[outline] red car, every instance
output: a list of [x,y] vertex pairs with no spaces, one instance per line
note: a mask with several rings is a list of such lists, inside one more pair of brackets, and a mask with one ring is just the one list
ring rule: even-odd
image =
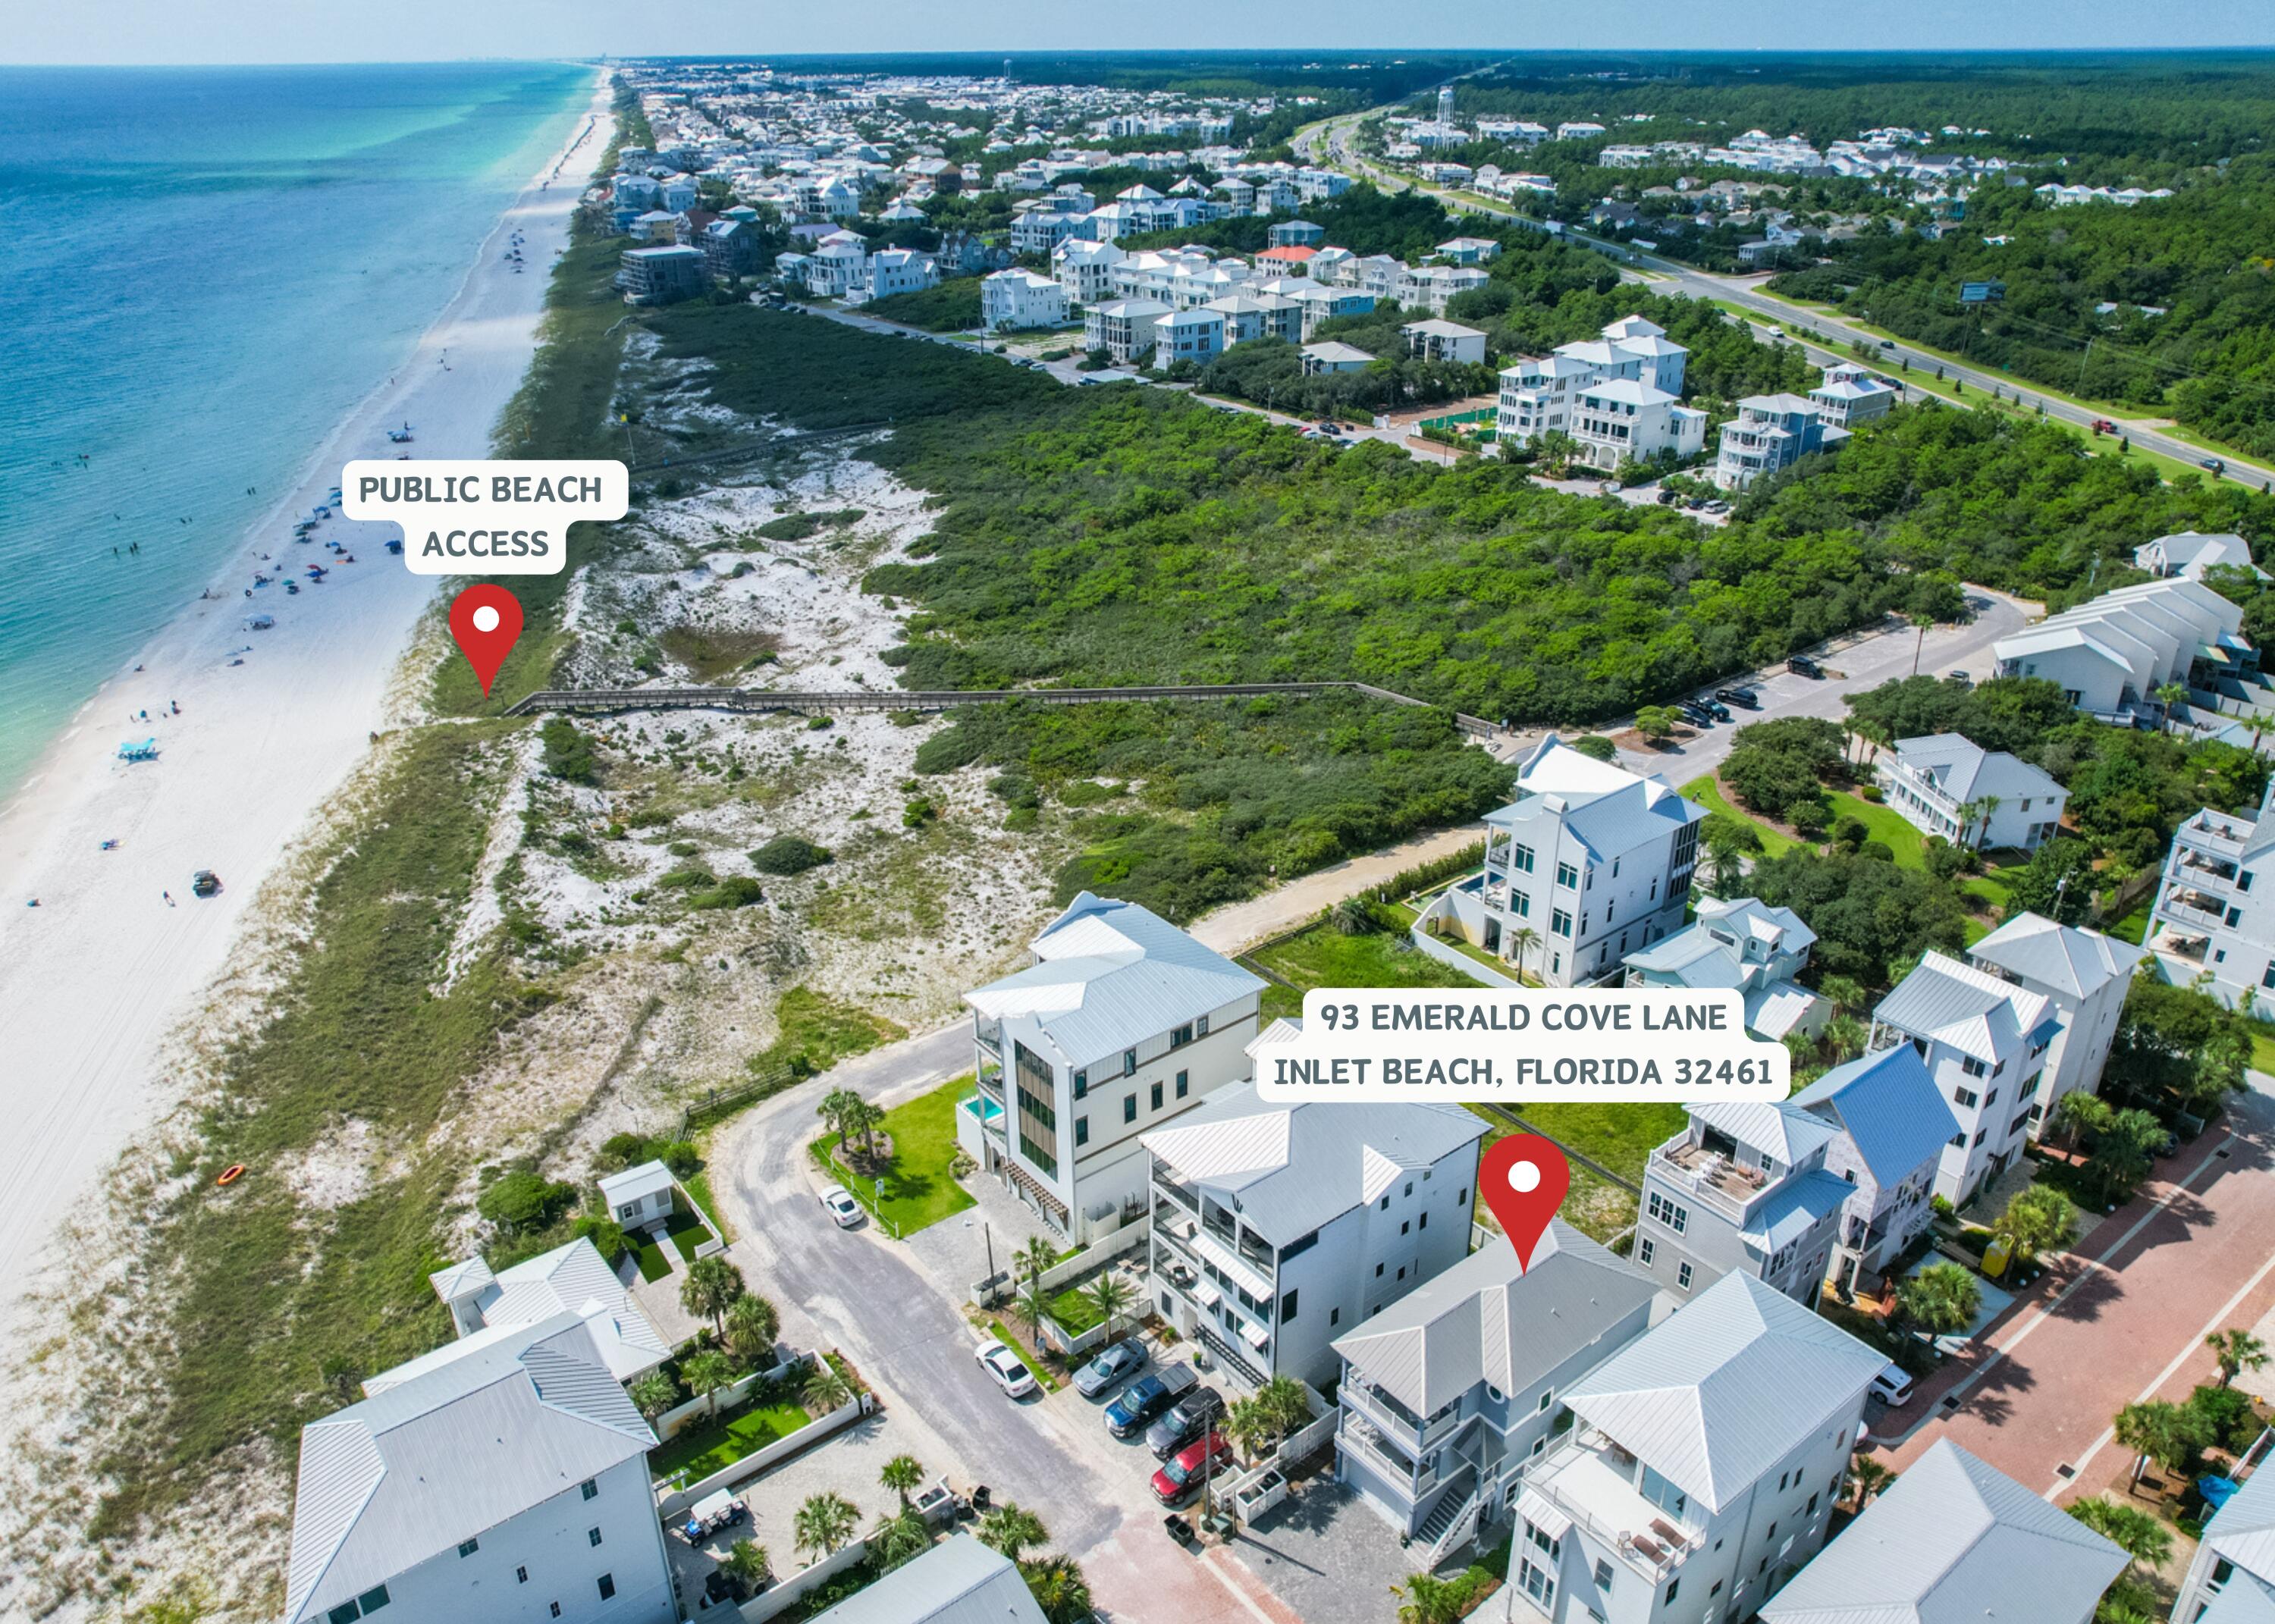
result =
[[1153,1475],[1152,1488],[1158,1499],[1166,1506],[1179,1507],[1198,1491],[1205,1477],[1208,1475],[1210,1456],[1214,1456],[1213,1470],[1218,1474],[1228,1473],[1236,1464],[1236,1453],[1221,1434],[1212,1432],[1206,1440],[1192,1443]]

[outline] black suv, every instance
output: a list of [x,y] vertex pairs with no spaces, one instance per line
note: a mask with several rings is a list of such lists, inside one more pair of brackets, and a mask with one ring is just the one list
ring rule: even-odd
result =
[[1742,685],[1717,689],[1715,697],[1719,700],[1748,709],[1757,709],[1761,706],[1758,696],[1753,689]]
[[1224,1414],[1226,1406],[1222,1395],[1214,1388],[1202,1387],[1185,1397],[1151,1424],[1145,1434],[1145,1442],[1156,1459],[1167,1460],[1199,1438]]
[[1814,679],[1823,678],[1824,673],[1821,667],[1812,660],[1803,656],[1794,656],[1788,660],[1787,668],[1790,673]]

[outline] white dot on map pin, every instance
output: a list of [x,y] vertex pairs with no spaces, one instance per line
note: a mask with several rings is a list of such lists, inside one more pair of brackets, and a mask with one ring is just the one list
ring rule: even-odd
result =
[[1541,1182],[1541,1173],[1538,1164],[1526,1160],[1515,1163],[1509,1171],[1509,1184],[1519,1193],[1529,1194],[1538,1188]]
[[494,632],[497,628],[501,619],[498,610],[492,606],[483,605],[474,610],[472,616],[473,623],[478,630],[485,633]]

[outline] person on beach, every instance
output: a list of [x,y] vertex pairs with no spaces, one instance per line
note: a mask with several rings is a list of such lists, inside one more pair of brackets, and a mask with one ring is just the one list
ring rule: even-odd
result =
[[162,891],[162,895],[167,906],[173,907],[177,905],[171,897],[170,891]]

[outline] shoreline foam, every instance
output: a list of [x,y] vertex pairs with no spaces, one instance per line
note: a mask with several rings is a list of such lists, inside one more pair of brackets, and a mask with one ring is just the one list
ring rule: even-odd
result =
[[[383,546],[393,526],[330,519],[305,549],[286,541],[293,517],[321,502],[348,457],[392,455],[383,429],[408,419],[418,457],[480,457],[533,358],[552,263],[610,129],[604,78],[563,147],[549,154],[484,239],[465,279],[394,377],[373,389],[320,443],[288,492],[229,557],[208,598],[193,601],[79,709],[0,814],[0,1005],[10,1031],[10,1061],[0,1086],[0,1244],[14,1265],[0,1290],[0,1332],[8,1329],[61,1220],[141,1127],[169,1111],[178,1097],[153,1076],[164,1040],[223,966],[245,915],[279,860],[321,817],[328,799],[366,758],[437,580],[412,575]],[[315,561],[336,564],[328,581],[287,596],[279,585],[244,596],[254,570],[295,574]],[[160,741],[157,761],[129,765],[111,759],[117,741],[148,735]],[[202,867],[222,876],[221,895],[193,899],[190,876]],[[518,228],[529,269],[516,275],[502,254]],[[341,564],[320,542],[334,538],[359,561]],[[254,613],[274,616],[274,630],[246,630]]]

